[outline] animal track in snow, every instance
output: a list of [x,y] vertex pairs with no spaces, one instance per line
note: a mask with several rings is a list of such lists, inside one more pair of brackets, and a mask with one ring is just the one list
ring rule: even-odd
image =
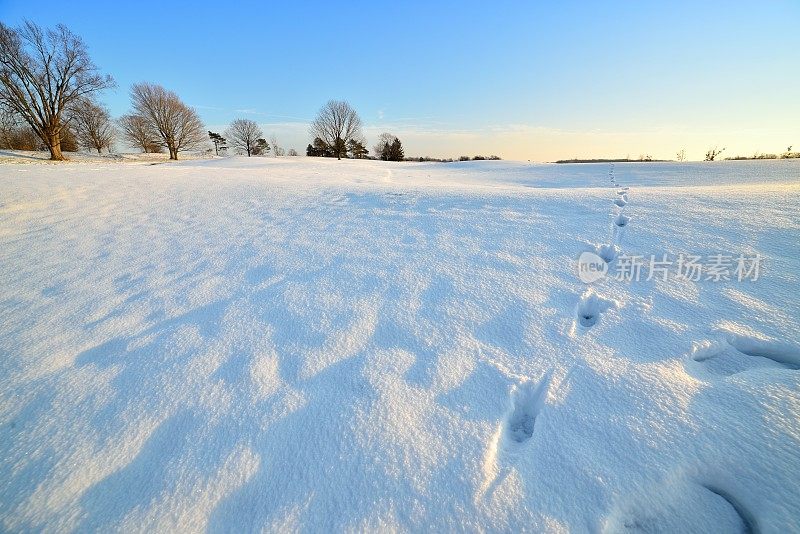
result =
[[616,227],[621,228],[623,228],[627,226],[631,219],[632,218],[621,213],[619,213],[614,219],[614,223]]
[[584,329],[590,328],[596,324],[603,313],[610,308],[615,306],[615,302],[598,296],[594,291],[590,289],[585,292],[581,297],[575,309],[575,321],[577,325]]
[[516,377],[510,395],[508,411],[496,430],[488,446],[483,463],[484,481],[477,495],[480,499],[493,491],[511,471],[512,466],[525,443],[531,440],[540,421],[540,416],[552,386],[552,370],[547,372],[538,380],[532,380],[522,377]]
[[695,364],[701,364],[706,371],[718,375],[728,376],[756,369],[763,368],[798,370],[800,366],[800,347],[724,332],[722,338],[714,341],[705,341],[694,345],[689,357],[690,363]]
[[607,263],[611,263],[618,255],[620,251],[619,247],[614,244],[603,244],[595,246],[595,253]]
[[531,381],[526,381],[516,385],[512,391],[512,410],[506,421],[505,430],[506,435],[513,443],[523,443],[533,436],[536,419],[544,404],[551,380],[551,373],[546,373],[542,379],[537,382]]

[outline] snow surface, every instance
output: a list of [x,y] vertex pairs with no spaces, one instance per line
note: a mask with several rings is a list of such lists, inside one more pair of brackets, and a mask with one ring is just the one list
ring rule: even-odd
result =
[[[0,171],[0,531],[377,531],[800,531],[800,273],[800,161],[624,164],[611,165],[538,165],[504,162],[427,164],[298,158],[229,158],[155,165],[90,161],[53,165],[5,164]],[[760,254],[765,258],[758,281],[599,281],[587,287],[576,276],[576,259],[583,251],[627,254]]]

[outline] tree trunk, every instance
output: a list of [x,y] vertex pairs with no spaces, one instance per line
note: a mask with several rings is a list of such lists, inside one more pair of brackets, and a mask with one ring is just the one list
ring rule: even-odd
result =
[[169,159],[172,160],[177,160],[178,156],[177,149],[171,146],[167,148],[169,148],[169,155],[170,153]]
[[53,134],[48,137],[48,142],[47,142],[50,153],[50,159],[53,160],[61,161],[65,160],[61,150],[61,142],[59,134]]

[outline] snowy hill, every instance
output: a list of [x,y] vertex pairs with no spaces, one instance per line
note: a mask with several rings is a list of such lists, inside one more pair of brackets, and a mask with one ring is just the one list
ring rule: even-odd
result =
[[[535,165],[511,162],[397,163],[299,158],[225,158],[150,165],[91,160],[54,165],[2,164],[0,173],[0,529],[10,531],[363,531],[794,531],[800,530],[800,249],[800,161],[575,165]],[[606,275],[589,285],[580,280],[577,259],[586,251],[609,260]],[[691,256],[702,269],[697,280],[685,268]],[[641,260],[639,281],[625,269]]]

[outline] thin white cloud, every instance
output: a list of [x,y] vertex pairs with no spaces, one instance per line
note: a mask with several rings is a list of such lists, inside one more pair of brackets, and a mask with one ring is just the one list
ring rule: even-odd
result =
[[258,115],[262,116],[267,114],[258,111],[254,109],[249,108],[247,109],[234,109],[233,112],[235,113],[253,115]]

